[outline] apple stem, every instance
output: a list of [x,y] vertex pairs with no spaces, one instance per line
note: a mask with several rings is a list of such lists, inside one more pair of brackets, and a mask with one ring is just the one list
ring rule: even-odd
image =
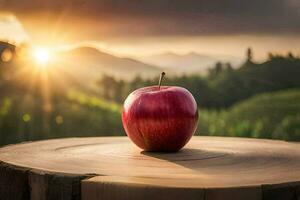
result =
[[165,72],[162,72],[160,76],[158,87],[159,91],[160,89],[161,85],[164,75],[165,77]]

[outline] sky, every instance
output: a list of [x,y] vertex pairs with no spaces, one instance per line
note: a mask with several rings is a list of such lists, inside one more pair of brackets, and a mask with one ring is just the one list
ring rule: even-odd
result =
[[4,18],[0,16],[0,27],[1,33],[15,28],[17,40],[30,40],[37,43],[47,43],[47,45],[69,45],[88,44],[119,55],[140,56],[170,51],[183,54],[192,51],[204,54],[244,56],[245,49],[249,46],[253,48],[257,59],[264,58],[269,51],[281,53],[289,51],[299,54],[300,50],[299,44],[300,40],[300,0],[183,0],[42,0],[0,0],[1,16],[10,15],[12,25],[8,26]]
[[13,14],[7,13],[0,13],[0,38],[3,38],[8,41],[14,42],[18,42],[27,41],[29,38],[24,28],[20,22]]

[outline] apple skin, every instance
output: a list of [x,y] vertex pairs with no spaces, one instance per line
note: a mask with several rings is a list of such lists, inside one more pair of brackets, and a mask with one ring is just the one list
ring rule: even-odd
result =
[[198,113],[197,104],[194,98],[190,92],[184,88],[173,86],[163,86],[159,88],[158,86],[139,88],[130,94],[125,101],[122,114],[122,122],[127,135],[138,147],[147,151],[172,152],[180,150],[191,138],[197,128],[198,120]]

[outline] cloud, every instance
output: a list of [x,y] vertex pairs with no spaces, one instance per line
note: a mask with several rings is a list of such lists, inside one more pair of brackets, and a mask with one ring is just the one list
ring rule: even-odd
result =
[[[101,34],[113,36],[140,35],[144,36],[151,35],[183,35],[187,36],[239,34],[295,34],[300,32],[300,4],[298,0],[215,0],[42,0],[0,0],[0,7],[5,10],[13,12],[26,20],[26,16],[37,14],[46,13],[51,16],[51,21],[61,20],[62,15],[66,26],[73,27],[80,25],[72,22],[80,20],[85,22],[84,26],[86,34]],[[42,24],[43,18],[37,18]]]

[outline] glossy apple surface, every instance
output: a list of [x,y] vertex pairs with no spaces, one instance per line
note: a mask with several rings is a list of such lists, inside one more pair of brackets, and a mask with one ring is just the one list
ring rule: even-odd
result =
[[136,90],[129,95],[125,101],[122,116],[122,120],[124,128],[129,138],[139,147],[148,151],[178,151],[190,140],[196,129],[198,121],[198,113],[196,101],[190,92],[182,87],[168,86],[163,86],[159,88],[158,86],[153,86],[151,87],[147,87]]

